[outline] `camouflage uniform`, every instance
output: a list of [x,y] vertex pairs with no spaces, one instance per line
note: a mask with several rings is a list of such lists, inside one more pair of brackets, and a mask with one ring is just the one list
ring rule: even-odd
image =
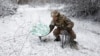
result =
[[57,27],[53,32],[54,36],[56,37],[55,41],[60,41],[60,35],[59,37],[61,30],[65,30],[68,31],[69,35],[70,33],[70,40],[73,41],[76,37],[76,35],[72,29],[74,25],[74,24],[70,19],[66,18],[66,16],[59,14],[58,19],[57,17],[57,21],[52,20],[50,26],[49,25],[50,29],[50,33],[54,28],[56,26]]

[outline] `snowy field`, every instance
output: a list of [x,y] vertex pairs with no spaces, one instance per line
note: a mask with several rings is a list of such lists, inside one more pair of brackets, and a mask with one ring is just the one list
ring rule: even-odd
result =
[[0,18],[0,56],[100,56],[100,27],[99,23],[89,21],[85,20],[81,20],[80,18],[80,20],[73,18],[70,19],[75,23],[74,31],[75,31],[77,35],[77,39],[75,40],[79,43],[78,47],[79,45],[79,50],[72,49],[68,47],[67,47],[64,49],[62,49],[60,45],[62,44],[59,42],[55,42],[53,41],[55,38],[52,33],[47,36],[44,37],[42,37],[47,39],[47,42],[40,42],[40,41],[37,36],[32,35],[30,32],[33,26],[34,25],[35,25],[40,22],[44,24],[49,25],[51,20],[51,16],[50,15],[51,9],[62,9],[64,6],[65,5],[61,6],[57,7],[59,8],[47,6],[41,7],[33,7],[26,5],[21,6],[21,4],[18,9],[16,14],[11,16],[7,16],[3,18]]

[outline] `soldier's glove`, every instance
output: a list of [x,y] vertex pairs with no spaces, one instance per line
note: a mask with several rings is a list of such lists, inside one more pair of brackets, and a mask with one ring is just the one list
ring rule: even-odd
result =
[[54,25],[49,25],[50,30],[49,34],[54,28]]

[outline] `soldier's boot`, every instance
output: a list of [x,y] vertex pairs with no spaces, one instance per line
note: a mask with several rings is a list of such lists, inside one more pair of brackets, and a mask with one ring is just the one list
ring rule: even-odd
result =
[[76,44],[74,45],[78,44],[77,41],[73,40],[75,39],[70,39],[70,44]]
[[60,36],[56,36],[56,39],[53,41],[61,41]]
[[70,47],[73,49],[79,50],[78,45],[78,43],[77,42],[73,40],[73,41],[70,42]]
[[77,47],[78,44],[77,41],[73,40],[76,38],[76,35],[72,29],[70,32],[69,30],[70,38],[70,47],[73,48],[78,49],[78,45]]

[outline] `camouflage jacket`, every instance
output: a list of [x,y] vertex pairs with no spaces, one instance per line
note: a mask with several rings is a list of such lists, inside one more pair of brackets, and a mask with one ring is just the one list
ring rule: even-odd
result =
[[[62,29],[68,29],[68,30],[73,28],[74,24],[73,22],[64,15],[60,15],[57,21],[53,21],[52,19],[50,26],[51,30],[55,27],[53,26],[57,26],[57,28]],[[52,26],[52,27],[51,28],[51,26]]]

